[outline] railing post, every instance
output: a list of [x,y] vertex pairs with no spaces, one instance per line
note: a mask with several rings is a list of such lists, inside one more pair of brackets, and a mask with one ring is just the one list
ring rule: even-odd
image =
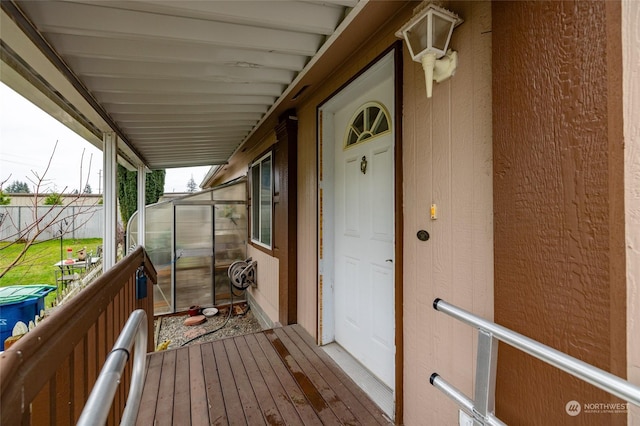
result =
[[104,213],[103,262],[103,271],[105,272],[115,265],[116,261],[116,240],[117,218],[117,183],[116,179],[117,171],[117,135],[112,132],[103,134],[103,169],[104,173],[103,177],[104,181],[103,204]]
[[[146,217],[146,212],[145,208],[146,204],[146,167],[142,164],[138,166],[137,175],[137,193],[138,201],[137,205],[138,219],[138,228],[137,245],[144,247],[146,243],[145,239]],[[128,241],[126,241],[128,245],[132,244]]]
[[[479,328],[478,335],[477,358],[475,388],[474,395],[474,412],[480,415],[481,420],[487,419],[488,415],[494,413],[495,409],[495,388],[497,363],[498,341],[494,338],[492,334]],[[483,425],[485,421],[481,422],[476,418],[473,425]]]

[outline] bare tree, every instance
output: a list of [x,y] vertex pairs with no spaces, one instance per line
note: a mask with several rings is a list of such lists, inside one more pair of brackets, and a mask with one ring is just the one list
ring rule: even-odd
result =
[[[13,218],[4,212],[0,216],[0,227],[16,230],[5,239],[8,243],[0,247],[0,251],[18,243],[23,243],[21,250],[9,263],[0,270],[0,278],[17,266],[25,264],[27,252],[39,242],[58,239],[71,232],[72,225],[77,218],[84,216],[79,223],[75,223],[77,227],[85,224],[92,218],[91,207],[98,205],[97,201],[89,205],[78,203],[80,207],[71,214],[67,213],[67,210],[57,205],[41,206],[40,200],[47,195],[49,182],[46,177],[51,166],[58,144],[57,140],[45,169],[41,174],[31,169],[32,177],[27,177],[34,187],[32,203],[32,221],[25,226],[15,223]],[[67,204],[75,203],[84,196],[78,192],[77,194],[65,197]],[[29,257],[33,260],[38,258],[42,253],[32,252]],[[50,232],[50,237],[43,240],[43,236],[46,232]],[[87,181],[90,174],[91,165],[89,162],[89,169],[86,176]],[[0,183],[0,188],[8,179]],[[66,187],[59,193],[65,193]],[[33,265],[32,260],[28,263]]]

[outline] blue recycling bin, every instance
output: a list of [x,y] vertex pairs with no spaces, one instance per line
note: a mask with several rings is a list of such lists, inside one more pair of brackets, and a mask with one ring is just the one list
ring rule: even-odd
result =
[[36,317],[44,307],[45,296],[57,288],[55,286],[40,284],[32,285],[14,285],[0,288],[0,350],[2,350],[5,340],[11,336],[13,328],[18,321],[23,321],[26,325]]

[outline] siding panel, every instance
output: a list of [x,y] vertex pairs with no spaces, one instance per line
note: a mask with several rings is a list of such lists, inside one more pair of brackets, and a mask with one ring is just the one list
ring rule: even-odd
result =
[[[622,77],[620,54],[620,2],[583,1],[572,3],[547,1],[543,2],[492,2],[493,21],[494,171],[495,211],[495,316],[498,323],[619,376],[626,375],[626,284],[624,274],[623,144],[621,99]],[[535,413],[548,424],[566,424],[568,419],[563,407],[570,399],[582,402],[612,402],[613,398],[593,387],[509,347],[503,346],[499,357],[496,402],[498,415],[508,424],[524,423],[526,413]],[[576,420],[583,425],[625,424],[627,416],[603,413],[596,415],[585,415]],[[563,46],[561,51],[549,51],[549,45]]]
[[[457,406],[436,389],[424,384],[432,372],[437,372],[459,389],[472,396],[476,337],[473,330],[432,309],[433,298],[440,297],[488,319],[493,318],[492,193],[491,119],[491,61],[490,2],[455,2],[448,5],[466,21],[454,31],[451,46],[458,51],[460,62],[454,78],[440,84],[434,83],[432,100],[426,98],[424,76],[421,65],[413,62],[405,48],[404,116],[403,120],[405,226],[404,261],[404,335],[405,346],[404,387],[404,424],[457,424]],[[431,235],[430,241],[422,242],[415,237],[419,229],[426,229]],[[438,220],[430,220],[429,211],[432,202],[437,205]]]
[[[404,424],[457,424],[457,407],[427,382],[431,373],[437,371],[459,388],[471,394],[474,367],[475,333],[432,309],[434,297],[442,297],[486,318],[493,319],[493,269],[491,105],[491,7],[489,2],[450,2],[448,7],[461,15],[466,22],[454,32],[452,47],[459,51],[460,63],[457,73],[451,80],[434,86],[434,98],[426,100],[424,76],[421,65],[412,61],[405,46],[403,54],[403,113],[402,126],[404,222],[403,267],[403,316],[404,360]],[[302,98],[297,110],[298,120],[298,323],[317,340],[318,328],[318,245],[317,107],[397,40],[394,34],[411,16],[416,3],[398,7],[398,12],[356,52],[319,85],[310,88]],[[267,300],[278,301],[272,287],[263,287],[264,259],[260,257],[258,290],[265,303],[259,302],[272,318],[277,318],[277,304],[269,306]],[[426,228],[432,235],[432,241],[418,242],[416,231]],[[439,206],[439,219],[431,222],[428,208],[434,202]],[[274,267],[269,273],[276,279],[278,270]]]
[[248,288],[256,301],[273,322],[278,322],[278,276],[279,272],[277,259],[250,245],[247,248],[248,257],[252,257],[257,263],[257,286]]

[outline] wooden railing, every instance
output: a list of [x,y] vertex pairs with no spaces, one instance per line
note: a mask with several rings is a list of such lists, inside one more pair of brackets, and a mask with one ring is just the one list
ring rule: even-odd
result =
[[[149,330],[153,330],[153,284],[157,279],[155,269],[143,249],[138,248],[57,310],[0,356],[0,425],[26,425],[75,424],[81,412],[108,354],[130,314],[136,309],[144,309],[147,313]],[[126,401],[132,367],[128,364],[116,395],[107,424],[111,425],[118,424]],[[147,276],[147,298],[136,300],[136,269],[142,265]],[[149,332],[147,351],[153,350],[153,332]]]

